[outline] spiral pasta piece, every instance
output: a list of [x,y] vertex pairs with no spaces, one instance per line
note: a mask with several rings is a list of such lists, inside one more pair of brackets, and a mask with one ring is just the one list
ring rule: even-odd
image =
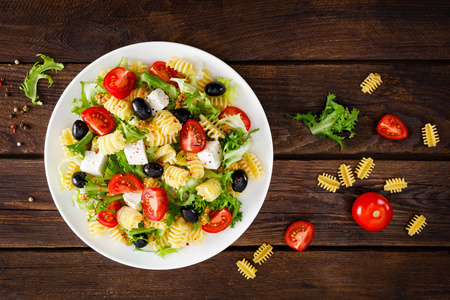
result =
[[64,189],[68,190],[72,190],[74,187],[73,183],[72,182],[72,178],[73,174],[80,171],[80,167],[77,163],[76,161],[70,161],[67,166],[65,171],[63,175],[63,180],[62,185]]
[[156,131],[151,131],[146,135],[147,145],[151,147],[162,146],[166,144],[171,144],[176,142],[177,140],[178,132],[174,132],[174,133],[168,135],[164,135],[160,133],[161,132],[154,130]]
[[190,244],[197,245],[202,242],[206,235],[205,231],[203,230],[201,226],[199,226],[189,234],[188,239],[188,243]]
[[190,223],[186,222],[184,218],[180,217],[177,221],[175,221],[169,229],[168,241],[172,248],[180,248],[185,246],[188,241],[189,236],[192,230],[192,226]]
[[115,243],[119,243],[120,242],[126,244],[128,244],[129,239],[128,238],[124,231],[122,230],[117,226],[116,227],[108,229],[108,234],[109,232],[110,236]]
[[357,178],[361,179],[368,178],[368,177],[370,174],[375,165],[375,164],[372,158],[364,158],[363,156],[363,158],[358,165],[355,172],[357,174]]
[[72,154],[68,149],[66,146],[74,144],[77,142],[78,142],[73,136],[71,131],[70,128],[67,128],[63,129],[61,134],[59,138],[64,151],[64,155],[67,157],[68,156],[72,156]]
[[341,164],[339,168],[338,174],[339,176],[340,182],[347,187],[352,186],[355,181],[351,168],[349,165]]
[[146,85],[142,85],[137,88],[133,89],[129,95],[123,99],[122,100],[126,101],[131,103],[135,98],[139,98],[138,97],[143,99],[144,98],[149,94],[150,94],[150,90]]
[[224,96],[223,95],[221,96],[209,97],[211,104],[215,107],[221,111],[225,110],[225,109],[230,103],[228,99]]
[[152,121],[156,126],[159,131],[162,135],[171,135],[180,131],[182,127],[182,125],[179,121],[170,111],[166,110],[162,110],[157,113],[155,117]]
[[334,193],[335,193],[338,188],[339,190],[340,184],[340,183],[335,177],[325,173],[322,173],[324,174],[318,176],[317,181],[318,179],[318,185],[322,188]]
[[204,169],[203,165],[201,161],[198,157],[196,153],[187,152],[186,154],[186,158],[188,166],[188,168],[190,171],[190,176],[196,179],[202,178],[204,175]]
[[126,142],[125,138],[124,138],[121,130],[117,130],[112,133],[102,136],[101,135],[98,139],[98,144],[99,150],[102,154],[107,155],[113,154],[125,148],[126,144]]
[[127,206],[123,206],[117,211],[116,216],[119,225],[128,230],[132,230],[134,228],[138,228],[138,224],[141,222],[143,217],[142,214],[135,210]]
[[371,94],[382,82],[381,77],[378,73],[370,73],[368,77],[361,83],[360,87],[362,88],[362,92]]
[[161,164],[168,163],[173,164],[175,160],[176,154],[176,152],[170,144],[166,144],[166,145],[159,147],[157,151],[155,152],[153,157],[155,161],[158,160]]
[[130,102],[120,99],[114,98],[116,97],[111,97],[111,98],[103,104],[104,108],[114,115],[123,120],[127,120],[128,119],[133,115],[133,111]]
[[203,183],[197,186],[196,189],[198,194],[203,197],[204,200],[210,202],[214,201],[220,194],[222,190],[221,184],[220,184],[219,180],[215,178],[212,178],[207,180]]
[[140,75],[147,71],[149,68],[149,66],[143,63],[141,62],[143,61],[138,61],[134,60],[128,67],[128,71],[129,70]]
[[263,173],[262,167],[260,162],[254,154],[247,152],[245,152],[242,158],[239,162],[240,167],[245,171],[250,179],[256,180],[260,178],[260,177]]
[[96,136],[92,139],[91,144],[91,151],[99,151],[99,147],[98,138],[100,136]]
[[166,66],[170,67],[175,70],[179,73],[185,76],[192,74],[196,74],[192,64],[186,60],[183,59],[175,56],[173,56],[167,61]]
[[166,214],[161,221],[156,221],[149,219],[144,213],[143,216],[143,223],[144,227],[149,229],[152,228],[156,228],[161,230],[165,230],[167,229],[167,225],[165,221],[169,215],[167,212]]
[[216,141],[220,139],[224,139],[225,137],[224,133],[216,126],[212,120],[208,120],[204,115],[200,115],[200,124],[204,130],[207,135],[212,139]]
[[422,127],[422,129],[424,144],[428,146],[429,147],[435,147],[438,142],[440,141],[436,126],[437,125],[432,125],[429,123],[427,123],[423,129]]
[[204,69],[203,71],[202,69],[203,77],[199,80],[197,81],[197,85],[199,89],[201,92],[205,92],[205,86],[209,83],[213,81],[212,75],[210,71],[208,69]]
[[108,228],[101,224],[96,220],[95,221],[89,222],[88,221],[88,226],[89,234],[96,236],[104,236],[104,235],[107,231]]
[[177,189],[181,188],[179,187],[185,184],[188,178],[189,173],[187,170],[174,166],[169,165],[164,168],[163,178],[167,184],[173,188]]

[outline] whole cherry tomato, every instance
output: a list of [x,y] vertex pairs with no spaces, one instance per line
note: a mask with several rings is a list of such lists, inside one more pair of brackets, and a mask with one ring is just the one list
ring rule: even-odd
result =
[[352,209],[352,214],[355,221],[363,228],[368,231],[379,231],[387,227],[391,221],[393,216],[393,211],[392,207],[390,203],[386,198],[379,194],[374,192],[368,192],[359,196],[354,203]]

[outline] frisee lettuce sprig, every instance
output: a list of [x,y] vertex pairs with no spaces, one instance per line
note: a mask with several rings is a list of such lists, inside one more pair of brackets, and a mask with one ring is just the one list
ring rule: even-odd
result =
[[37,101],[39,97],[37,94],[37,84],[40,79],[47,79],[49,83],[49,87],[53,84],[53,80],[50,75],[44,73],[45,71],[50,70],[57,72],[57,71],[61,71],[64,67],[64,64],[55,62],[53,58],[42,54],[35,55],[41,57],[44,61],[43,65],[38,62],[37,61],[27,74],[26,78],[19,88],[20,90],[24,91],[26,96],[31,99],[33,104],[40,105],[44,104],[40,101]]
[[357,118],[360,110],[353,108],[350,113],[349,109],[333,101],[337,95],[329,93],[327,97],[327,100],[325,108],[319,117],[309,112],[306,114],[302,114],[298,113],[294,116],[287,114],[287,116],[297,121],[303,121],[309,128],[312,134],[317,136],[326,137],[336,142],[341,146],[341,151],[343,148],[343,141],[345,137],[337,135],[345,130],[350,132],[349,138],[351,138],[356,134],[353,130],[358,119]]

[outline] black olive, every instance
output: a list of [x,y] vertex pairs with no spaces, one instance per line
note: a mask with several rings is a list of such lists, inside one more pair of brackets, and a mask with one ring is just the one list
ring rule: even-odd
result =
[[73,174],[72,178],[72,182],[75,187],[79,188],[83,188],[87,182],[85,178],[86,178],[86,173],[82,172],[77,172]]
[[209,96],[219,96],[225,93],[225,87],[222,83],[215,81],[208,83],[205,87],[205,93]]
[[181,207],[181,213],[184,219],[189,222],[192,223],[196,223],[198,220],[199,215],[197,211],[195,210],[193,206],[185,206]]
[[73,124],[72,131],[74,138],[79,141],[89,132],[89,128],[87,124],[84,121],[80,120],[76,120]]
[[146,239],[147,237],[148,236],[144,233],[140,233],[142,234],[135,235],[139,238],[137,240],[133,241],[133,243],[137,248],[141,248],[145,247],[148,243]]
[[189,110],[183,109],[182,108],[174,110],[173,114],[181,123],[185,123],[188,120],[193,118],[193,117]]
[[139,119],[144,120],[145,120],[151,117],[151,110],[149,106],[145,100],[141,98],[137,97],[132,102],[132,108],[134,113]]
[[143,172],[148,176],[153,178],[157,178],[162,176],[163,175],[164,167],[157,163],[147,163],[143,168]]
[[242,192],[244,191],[246,187],[248,182],[248,178],[246,173],[245,171],[240,169],[241,170],[238,170],[234,171],[231,177],[233,181],[232,184],[232,189],[236,192]]

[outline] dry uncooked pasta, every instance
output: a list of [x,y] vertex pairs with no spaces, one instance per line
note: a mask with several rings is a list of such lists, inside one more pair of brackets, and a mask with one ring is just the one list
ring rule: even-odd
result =
[[417,233],[418,234],[420,233],[427,224],[425,221],[426,221],[426,218],[422,215],[415,215],[415,216],[410,222],[406,229],[407,230],[409,235],[411,236]]
[[370,73],[368,77],[361,83],[362,92],[371,94],[382,82],[381,77],[378,73]]
[[273,253],[273,247],[269,244],[263,243],[254,254],[253,256],[254,256],[253,260],[255,263],[259,263],[261,266],[261,263],[266,261]]
[[351,168],[349,165],[341,164],[339,168],[338,174],[339,176],[340,182],[347,187],[351,187],[355,181]]
[[244,259],[241,259],[243,260],[237,262],[236,264],[238,267],[238,271],[247,279],[254,279],[256,276],[256,272],[257,272],[256,268],[249,263],[249,262]]
[[370,158],[363,158],[358,165],[356,169],[357,178],[361,179],[368,178],[368,177],[370,174],[375,165],[375,164],[372,158],[368,157]]
[[424,144],[428,146],[429,147],[435,147],[438,142],[440,141],[436,126],[437,125],[432,125],[429,123],[425,125],[425,126],[422,130],[423,134]]
[[325,173],[322,173],[324,174],[318,176],[318,185],[322,188],[334,193],[338,188],[339,190],[340,185],[339,181],[335,177]]
[[402,191],[402,189],[407,187],[407,182],[405,182],[404,178],[394,178],[392,179],[386,180],[386,183],[384,187],[384,190],[393,193],[397,193]]

